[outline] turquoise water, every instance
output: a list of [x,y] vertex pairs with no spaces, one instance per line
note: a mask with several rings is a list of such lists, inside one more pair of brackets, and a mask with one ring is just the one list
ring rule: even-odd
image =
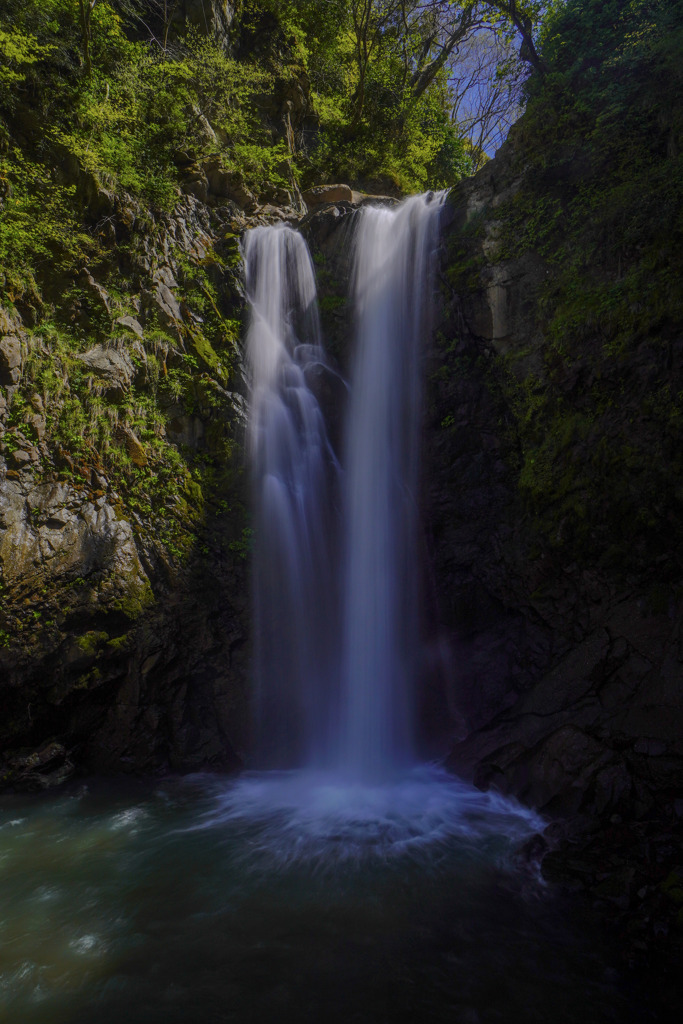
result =
[[234,782],[204,776],[120,787],[94,780],[58,795],[0,797],[0,1019],[15,1024],[73,1024],[295,1021],[354,1024],[413,1021],[537,1024],[628,1020],[628,1008],[589,929],[568,926],[564,906],[513,851],[538,823],[532,815],[431,770],[422,769],[392,784],[366,791],[329,778],[290,774],[248,776]]

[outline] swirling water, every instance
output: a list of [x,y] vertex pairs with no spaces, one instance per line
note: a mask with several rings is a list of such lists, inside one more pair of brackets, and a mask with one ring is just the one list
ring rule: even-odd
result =
[[604,964],[604,951],[566,918],[563,905],[515,858],[514,849],[538,825],[533,815],[493,796],[477,793],[437,771],[423,767],[399,783],[345,789],[338,780],[299,773],[254,773],[233,782],[205,776],[126,786],[93,782],[58,796],[0,798],[0,1019],[15,1024],[268,1024],[274,1020],[335,1024],[383,1024],[421,1021],[448,1024],[592,1024],[630,1020],[628,1007]]

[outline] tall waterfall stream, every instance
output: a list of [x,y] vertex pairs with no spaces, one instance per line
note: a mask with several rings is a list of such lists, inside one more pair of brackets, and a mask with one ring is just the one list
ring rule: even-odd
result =
[[[94,781],[48,797],[3,796],[0,800],[0,1016],[13,1024],[149,1024],[289,1021],[370,1024],[431,1021],[458,1024],[585,1024],[629,1019],[627,1006],[595,943],[516,850],[543,825],[534,813],[493,793],[484,794],[417,758],[414,705],[419,679],[420,622],[417,491],[419,485],[420,347],[430,327],[432,264],[438,240],[440,197],[414,197],[395,209],[365,208],[356,216],[353,292],[356,312],[355,365],[348,385],[328,362],[320,330],[313,265],[302,237],[290,228],[256,228],[247,234],[244,250],[251,319],[247,349],[253,378],[250,436],[254,503],[255,743],[254,768],[235,780],[201,776],[122,786]],[[345,399],[346,427],[342,442],[331,440],[317,384],[331,375]]]

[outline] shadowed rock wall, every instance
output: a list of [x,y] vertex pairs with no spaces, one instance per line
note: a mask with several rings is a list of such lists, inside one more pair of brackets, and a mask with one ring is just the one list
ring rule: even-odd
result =
[[[647,813],[655,803],[670,805],[683,781],[683,605],[674,585],[666,587],[666,600],[657,599],[661,564],[624,562],[610,571],[601,558],[600,541],[591,549],[562,541],[562,503],[549,487],[545,520],[540,521],[520,481],[524,440],[520,425],[519,390],[529,386],[546,387],[565,408],[582,408],[587,382],[577,368],[586,362],[590,341],[576,347],[576,373],[558,385],[548,370],[549,343],[543,332],[540,304],[549,269],[535,251],[514,259],[497,259],[500,211],[521,186],[524,172],[511,141],[491,164],[452,193],[445,213],[441,279],[443,312],[427,362],[425,500],[441,624],[452,651],[452,703],[460,710],[462,735],[451,756],[450,765],[548,812]],[[602,494],[599,476],[576,488],[597,539],[603,537],[610,495]],[[636,437],[641,430],[643,395],[623,396],[619,415]],[[555,460],[570,467],[587,459],[586,438],[572,433]],[[650,382],[674,375],[673,389],[681,387],[681,364],[662,354],[650,363]],[[636,352],[629,367],[618,366],[620,380],[630,372],[637,381],[643,356]],[[543,529],[555,504],[558,508],[554,534]],[[632,522],[633,547],[639,544],[640,525]]]

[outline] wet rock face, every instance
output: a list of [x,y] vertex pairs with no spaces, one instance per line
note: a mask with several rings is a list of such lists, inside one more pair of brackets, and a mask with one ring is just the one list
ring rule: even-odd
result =
[[[42,788],[62,782],[76,770],[133,771],[231,769],[246,741],[247,711],[243,680],[247,673],[246,640],[246,587],[243,568],[225,564],[225,556],[217,555],[215,564],[173,571],[159,560],[159,553],[118,513],[115,493],[83,494],[65,482],[36,483],[30,469],[14,478],[0,475],[0,562],[3,591],[14,600],[4,602],[0,635],[0,695],[4,712],[0,735],[0,775],[4,784],[20,788]],[[43,753],[55,741],[43,737],[59,736],[61,758]]]
[[[445,210],[440,280],[441,312],[426,360],[423,510],[433,571],[434,644],[448,650],[449,673],[441,706],[450,710],[451,766],[483,785],[509,792],[549,814],[642,815],[665,812],[673,792],[683,786],[683,645],[683,606],[678,600],[658,608],[647,598],[657,574],[654,566],[624,578],[573,554],[570,546],[549,546],[519,489],[520,442],[510,396],[508,355],[514,355],[514,376],[522,388],[529,376],[543,374],[545,345],[538,305],[547,270],[535,253],[497,263],[495,209],[519,187],[509,148],[455,192]],[[581,402],[585,385],[579,372],[562,380],[562,403]],[[569,462],[586,458],[578,441],[563,454]]]
[[[0,308],[0,707],[0,787],[41,788],[59,784],[75,772],[143,772],[235,769],[248,745],[248,592],[245,552],[230,550],[242,527],[242,496],[238,463],[226,467],[221,502],[184,478],[166,494],[157,487],[151,524],[142,502],[139,513],[108,474],[93,443],[84,448],[54,436],[61,382],[53,393],[38,386],[32,374],[42,359],[65,382],[68,374],[60,357],[55,359],[39,328],[31,332],[15,314]],[[176,258],[180,250],[188,260],[202,260],[233,211],[227,206],[218,218],[191,197],[183,197],[174,215],[161,214],[151,228],[140,228],[141,212],[133,201],[116,211],[115,232],[131,232],[125,306],[91,275],[79,277],[79,306],[73,313],[92,343],[71,354],[82,392],[101,399],[111,413],[109,440],[128,458],[135,474],[149,467],[149,436],[116,415],[126,402],[150,399],[150,362],[164,376],[180,363],[198,317],[186,300],[179,302]],[[197,343],[197,371],[182,392],[160,403],[160,438],[209,456],[239,442],[244,413],[239,358],[231,369],[229,392],[213,376],[228,380],[212,348]],[[223,272],[215,285],[226,316],[240,316],[241,297]],[[158,535],[160,495],[186,547],[180,552]],[[168,333],[153,344],[148,337],[162,322]]]

